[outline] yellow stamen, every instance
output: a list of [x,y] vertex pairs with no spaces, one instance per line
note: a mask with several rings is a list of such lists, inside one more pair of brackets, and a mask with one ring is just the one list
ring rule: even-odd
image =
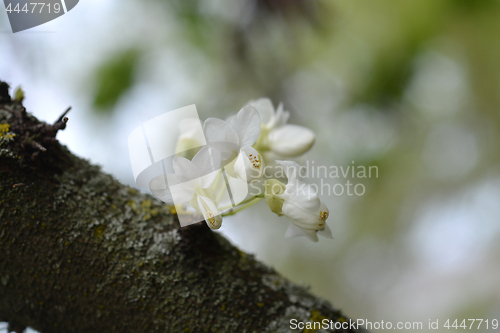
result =
[[319,215],[319,219],[322,221],[326,221],[329,215],[329,213],[325,211],[326,212],[320,211]]
[[206,214],[208,218],[208,222],[213,226],[215,227],[215,224],[216,220],[213,213],[210,211],[209,210]]
[[253,167],[259,169],[262,163],[261,157],[260,155],[252,156],[252,154],[250,154],[249,157],[249,159]]

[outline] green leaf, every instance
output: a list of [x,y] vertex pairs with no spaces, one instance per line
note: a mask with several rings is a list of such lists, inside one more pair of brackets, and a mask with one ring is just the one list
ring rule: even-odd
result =
[[93,103],[96,111],[103,113],[112,111],[113,108],[123,94],[127,92],[134,83],[134,74],[136,69],[139,56],[139,53],[137,49],[128,49],[115,55],[103,63],[97,70],[95,75],[96,79],[96,89]]

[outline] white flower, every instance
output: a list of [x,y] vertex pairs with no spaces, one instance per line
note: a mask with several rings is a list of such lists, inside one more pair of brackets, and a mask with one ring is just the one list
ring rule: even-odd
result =
[[224,167],[230,177],[238,178],[248,183],[254,182],[262,177],[264,166],[264,162],[260,153],[252,146],[256,141],[259,136],[261,129],[259,113],[253,107],[245,106],[235,115],[229,118],[225,121],[215,118],[210,118],[205,121],[204,126],[204,131],[209,145],[217,149],[221,152],[223,163],[229,163]]
[[254,182],[258,180],[262,177],[264,169],[264,161],[261,155],[253,148],[248,146],[241,149],[239,154],[236,160],[226,168],[230,176],[244,180],[248,183]]
[[288,184],[279,190],[279,182],[275,180],[272,183],[274,188],[271,194],[268,190],[266,198],[268,202],[274,201],[271,208],[275,213],[280,209],[276,207],[282,201],[281,211],[277,215],[284,215],[293,223],[287,231],[286,237],[305,236],[314,242],[318,241],[317,233],[318,233],[328,238],[332,238],[331,232],[326,222],[329,215],[329,211],[325,204],[320,200],[316,192],[312,186],[303,182],[299,178],[299,166],[297,163],[288,161],[276,161],[283,167],[288,179]]
[[202,214],[208,226],[212,229],[216,229],[220,228],[222,221],[222,217],[216,203],[216,194],[218,191],[218,179],[220,179],[220,154],[206,145],[194,156],[192,161],[182,157],[176,157],[173,161],[174,174],[167,174],[168,189],[166,188],[163,176],[159,176],[153,179],[150,184],[150,189],[155,196],[166,202],[172,202],[178,206],[188,203],[200,213]]
[[281,157],[297,157],[302,155],[310,149],[314,143],[315,139],[314,132],[302,126],[287,124],[288,119],[290,115],[288,111],[284,111],[282,103],[280,103],[276,111],[270,99],[266,98],[259,99],[250,101],[247,105],[254,107],[259,113],[261,120],[261,133],[255,146],[255,148],[263,153],[269,151]]

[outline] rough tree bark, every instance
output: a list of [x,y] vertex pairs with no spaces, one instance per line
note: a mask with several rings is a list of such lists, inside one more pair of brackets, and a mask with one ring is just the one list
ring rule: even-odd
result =
[[[68,332],[290,332],[290,319],[294,318],[300,321],[320,321],[325,318],[335,321],[349,320],[325,301],[313,296],[304,288],[293,284],[270,268],[256,261],[252,256],[240,251],[217,233],[210,231],[204,222],[181,229],[167,206],[152,197],[123,185],[88,162],[73,155],[55,139],[57,131],[64,128],[67,120],[63,116],[53,125],[40,122],[22,107],[22,97],[15,101],[9,96],[7,84],[0,82],[0,320],[9,321],[13,328],[30,326],[43,333]],[[353,332],[362,330],[346,329],[341,332]]]

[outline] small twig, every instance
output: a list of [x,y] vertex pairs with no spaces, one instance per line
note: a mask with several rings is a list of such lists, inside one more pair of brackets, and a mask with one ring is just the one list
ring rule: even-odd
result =
[[71,110],[71,107],[68,107],[66,111],[56,120],[53,125],[48,125],[47,128],[47,133],[50,137],[55,138],[56,135],[59,130],[63,130],[66,128],[66,124],[68,120],[68,117],[66,117],[67,113]]
[[36,135],[33,136],[28,138],[24,140],[25,141],[21,143],[21,147],[22,145],[23,149],[25,144],[31,145],[31,146],[36,148],[43,152],[46,152],[47,150],[46,148],[39,143],[34,140],[34,137],[36,137]]
[[[65,117],[67,114],[72,108],[71,106],[66,109],[66,110],[58,119],[54,124],[54,127],[58,122],[62,122],[61,121],[65,123],[67,122],[67,118],[68,117]],[[64,120],[65,118],[66,120]]]

